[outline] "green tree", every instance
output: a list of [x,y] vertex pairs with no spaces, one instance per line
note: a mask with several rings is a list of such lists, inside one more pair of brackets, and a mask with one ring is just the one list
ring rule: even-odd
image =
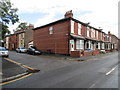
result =
[[27,29],[27,23],[25,22],[21,22],[23,23],[20,23],[16,29],[16,31],[21,30]]
[[18,15],[15,13],[19,10],[17,8],[13,8],[13,4],[9,1],[11,0],[0,0],[0,26],[2,26],[1,30],[2,34],[2,38],[4,38],[7,32],[9,35],[10,31],[8,29],[8,25],[10,24],[14,24],[19,21]]

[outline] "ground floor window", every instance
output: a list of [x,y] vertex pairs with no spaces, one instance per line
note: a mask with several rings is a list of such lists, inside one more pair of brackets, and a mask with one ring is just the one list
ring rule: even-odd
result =
[[105,49],[108,49],[108,44],[105,44]]
[[100,49],[100,43],[98,43],[98,49]]
[[96,47],[98,50],[98,43],[96,43]]
[[92,41],[87,41],[86,44],[86,49],[93,49],[94,47],[94,43],[93,45]]
[[77,40],[76,43],[76,49],[84,49],[84,40]]
[[112,49],[114,49],[114,45],[112,43]]
[[106,49],[103,47],[105,47],[104,43],[102,43],[102,49]]
[[117,49],[117,44],[114,44],[114,49]]

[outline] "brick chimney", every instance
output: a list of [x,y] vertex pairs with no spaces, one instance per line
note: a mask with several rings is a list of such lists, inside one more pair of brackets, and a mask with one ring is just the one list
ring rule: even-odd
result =
[[27,26],[27,29],[33,29],[34,27],[34,25],[33,24],[29,24],[29,26]]
[[73,17],[73,15],[72,10],[68,11],[67,11],[64,16],[66,17],[64,18]]
[[111,34],[109,30],[108,32],[109,36]]

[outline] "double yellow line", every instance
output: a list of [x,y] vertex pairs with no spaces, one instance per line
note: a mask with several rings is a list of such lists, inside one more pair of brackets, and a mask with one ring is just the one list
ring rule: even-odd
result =
[[5,59],[18,65],[20,65],[31,70],[33,70],[33,68],[29,67],[30,66],[22,65],[22,64],[12,60],[7,58],[3,58]]
[[21,79],[25,78],[32,75],[32,73],[31,73],[27,75],[14,80],[2,83],[0,83],[0,85],[3,85],[14,82]]
[[[25,78],[32,75],[34,73],[30,73],[30,74],[24,76],[10,81],[2,83],[0,83],[0,85],[3,85],[14,82],[21,79]],[[4,58],[4,59],[14,63],[18,65],[20,65],[31,70],[33,70],[33,68],[29,67],[30,66],[22,65],[22,64],[12,60],[7,58]]]

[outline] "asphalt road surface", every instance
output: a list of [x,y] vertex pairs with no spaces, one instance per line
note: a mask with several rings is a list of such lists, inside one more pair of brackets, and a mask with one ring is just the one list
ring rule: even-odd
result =
[[6,60],[7,59],[2,58],[2,77],[3,79],[15,76],[21,74],[25,73],[27,71],[25,69],[20,66],[16,64]]
[[108,54],[95,57],[95,60],[85,61],[80,62],[76,61],[66,61],[59,57],[47,56],[43,55],[39,56],[35,56],[24,54],[14,52],[10,52],[10,59],[31,67],[34,68],[40,69],[41,71],[37,73],[34,73],[30,76],[16,81],[2,86],[4,88],[118,88],[119,85],[118,85],[119,71],[117,70],[120,70],[118,66],[118,53],[116,52]]

